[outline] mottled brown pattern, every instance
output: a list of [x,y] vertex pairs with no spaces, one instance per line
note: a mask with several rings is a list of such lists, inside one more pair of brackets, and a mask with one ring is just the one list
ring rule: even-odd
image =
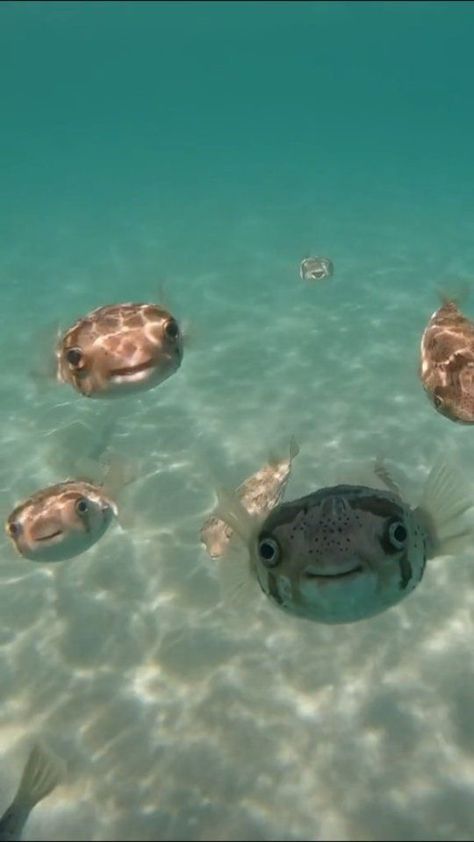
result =
[[[260,515],[269,512],[281,501],[291,472],[292,462],[299,450],[295,442],[290,447],[290,455],[284,459],[272,461],[242,483],[238,488],[236,492],[244,506],[251,515]],[[200,538],[210,556],[216,558],[223,556],[234,531],[221,519],[211,516],[205,522],[200,531]]]
[[[168,333],[169,325],[176,324],[171,314],[157,305],[147,304],[127,303],[116,305],[100,307],[75,323],[59,340],[56,350],[58,381],[71,384],[78,392],[88,397],[109,397],[127,392],[152,388],[173,374],[181,364],[183,350],[181,332],[174,336]],[[79,358],[71,359],[67,352]]]
[[474,423],[474,322],[464,316],[454,302],[448,300],[433,314],[422,336],[420,352],[420,377],[426,393],[437,410],[441,414],[456,422],[470,424]]
[[[68,536],[75,538],[75,547],[79,548],[84,535],[84,547],[90,545],[103,530],[112,514],[116,513],[115,504],[103,493],[102,489],[88,482],[79,480],[70,480],[39,490],[14,508],[6,520],[5,530],[20,554],[33,559],[36,553],[47,553],[49,543],[59,535],[65,548]],[[78,510],[77,504],[85,504],[85,511]],[[59,544],[53,543],[56,552]]]

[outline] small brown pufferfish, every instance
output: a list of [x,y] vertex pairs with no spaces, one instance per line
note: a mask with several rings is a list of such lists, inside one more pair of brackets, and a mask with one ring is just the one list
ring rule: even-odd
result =
[[172,375],[181,365],[183,354],[183,342],[180,327],[172,315],[160,306],[152,304],[126,303],[100,307],[79,320],[59,338],[56,346],[57,378],[60,382],[68,383],[81,394],[93,398],[107,398],[153,388]]
[[323,280],[332,276],[334,272],[334,267],[332,262],[329,258],[321,257],[309,257],[302,260],[300,264],[300,276],[302,280],[307,280],[312,281],[319,280]]
[[421,339],[419,375],[426,393],[438,412],[453,421],[466,424],[474,424],[474,322],[463,316],[454,300],[445,299],[439,309],[433,313]]
[[52,562],[65,560],[82,553],[98,541],[118,512],[115,502],[105,494],[103,488],[82,480],[69,480],[40,490],[14,508],[6,520],[5,530],[19,554],[33,561],[44,562]]
[[[249,514],[254,515],[262,515],[270,512],[282,499],[290,476],[293,460],[300,451],[296,441],[293,437],[290,442],[289,456],[280,459],[276,458],[272,459],[257,472],[252,475],[237,488],[235,493]],[[219,558],[224,555],[233,534],[233,529],[221,519],[211,515],[202,526],[200,533],[200,538],[211,558]]]

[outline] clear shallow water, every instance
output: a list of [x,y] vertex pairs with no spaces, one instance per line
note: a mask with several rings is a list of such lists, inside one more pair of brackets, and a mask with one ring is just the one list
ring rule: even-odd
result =
[[[236,618],[221,605],[216,569],[198,542],[199,528],[213,505],[215,484],[236,485],[264,462],[270,450],[285,451],[293,433],[301,445],[286,497],[304,494],[357,459],[364,463],[380,452],[403,468],[415,493],[439,450],[454,455],[473,476],[472,430],[451,424],[432,410],[417,379],[419,339],[437,300],[436,287],[473,278],[474,228],[471,100],[473,9],[461,3],[159,3],[5,3],[0,10],[1,102],[0,282],[2,309],[0,393],[0,506],[5,516],[23,496],[69,472],[62,448],[99,447],[108,431],[112,447],[143,463],[142,477],[124,493],[125,528],[114,527],[90,552],[64,564],[38,566],[17,559],[3,538],[0,573],[0,810],[14,792],[30,740],[39,733],[68,764],[68,780],[32,814],[26,836],[32,839],[423,839],[470,839],[474,828],[472,554],[431,563],[421,586],[403,604],[368,622],[332,628],[286,617],[259,596]],[[190,341],[180,373],[144,396],[111,404],[88,402],[68,390],[29,375],[43,360],[45,336],[101,303],[161,297],[189,327]],[[298,278],[298,262],[309,253],[327,254],[335,263],[334,279],[307,287]],[[81,421],[76,440],[68,425]]]

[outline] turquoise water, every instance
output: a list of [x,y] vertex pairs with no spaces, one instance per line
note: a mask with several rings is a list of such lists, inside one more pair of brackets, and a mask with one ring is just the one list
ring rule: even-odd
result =
[[[383,454],[401,468],[416,493],[438,452],[461,461],[469,478],[474,472],[473,431],[438,416],[425,398],[417,374],[420,336],[438,301],[436,288],[472,280],[474,264],[472,61],[474,9],[471,3],[114,3],[1,3],[0,14],[0,223],[1,241],[0,504],[3,515],[33,490],[68,475],[68,455],[104,441],[141,465],[140,479],[125,491],[126,517],[86,554],[54,567],[19,560],[3,538],[0,572],[0,812],[14,793],[31,740],[39,734],[69,765],[65,782],[31,814],[26,838],[39,840],[184,839],[468,840],[474,831],[473,554],[432,562],[419,589],[398,606],[367,622],[335,628],[284,616],[260,594],[235,617],[221,604],[217,568],[199,544],[199,528],[215,503],[215,485],[235,486],[265,462],[270,450],[285,453],[292,434],[301,443],[286,498],[307,493],[350,464]],[[180,372],[153,391],[112,404],[88,401],[38,375],[53,331],[102,304],[159,298],[189,328],[189,342]],[[310,253],[334,260],[334,278],[310,287],[298,278],[299,261]]]

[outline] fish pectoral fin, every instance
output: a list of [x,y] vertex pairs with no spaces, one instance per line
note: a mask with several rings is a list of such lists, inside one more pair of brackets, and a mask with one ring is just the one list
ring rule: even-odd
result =
[[388,489],[402,499],[402,493],[399,485],[393,477],[385,462],[384,458],[382,456],[378,455],[375,460],[374,465],[374,473],[383,483],[386,487]]
[[224,607],[244,617],[251,610],[259,595],[259,591],[256,578],[253,573],[247,551],[232,537],[223,557],[218,560],[218,576],[221,599]]
[[222,520],[237,534],[244,544],[248,546],[257,528],[257,523],[259,519],[255,516],[250,515],[236,492],[222,488],[218,488],[216,492],[218,503],[212,514],[217,518]]
[[59,759],[54,756],[39,743],[32,747],[25,766],[15,798],[15,803],[31,810],[36,804],[47,796],[59,784],[65,773],[65,768]]
[[38,387],[42,384],[47,383],[52,384],[57,382],[57,361],[55,352],[57,343],[61,333],[59,323],[53,322],[34,332],[35,362],[29,373],[33,381]]
[[448,463],[441,457],[434,464],[427,478],[420,503],[414,512],[427,531],[431,547],[428,557],[451,554],[455,546],[458,553],[471,545],[474,538],[474,523],[470,526],[465,516],[474,510],[474,490],[466,480],[460,469]]

